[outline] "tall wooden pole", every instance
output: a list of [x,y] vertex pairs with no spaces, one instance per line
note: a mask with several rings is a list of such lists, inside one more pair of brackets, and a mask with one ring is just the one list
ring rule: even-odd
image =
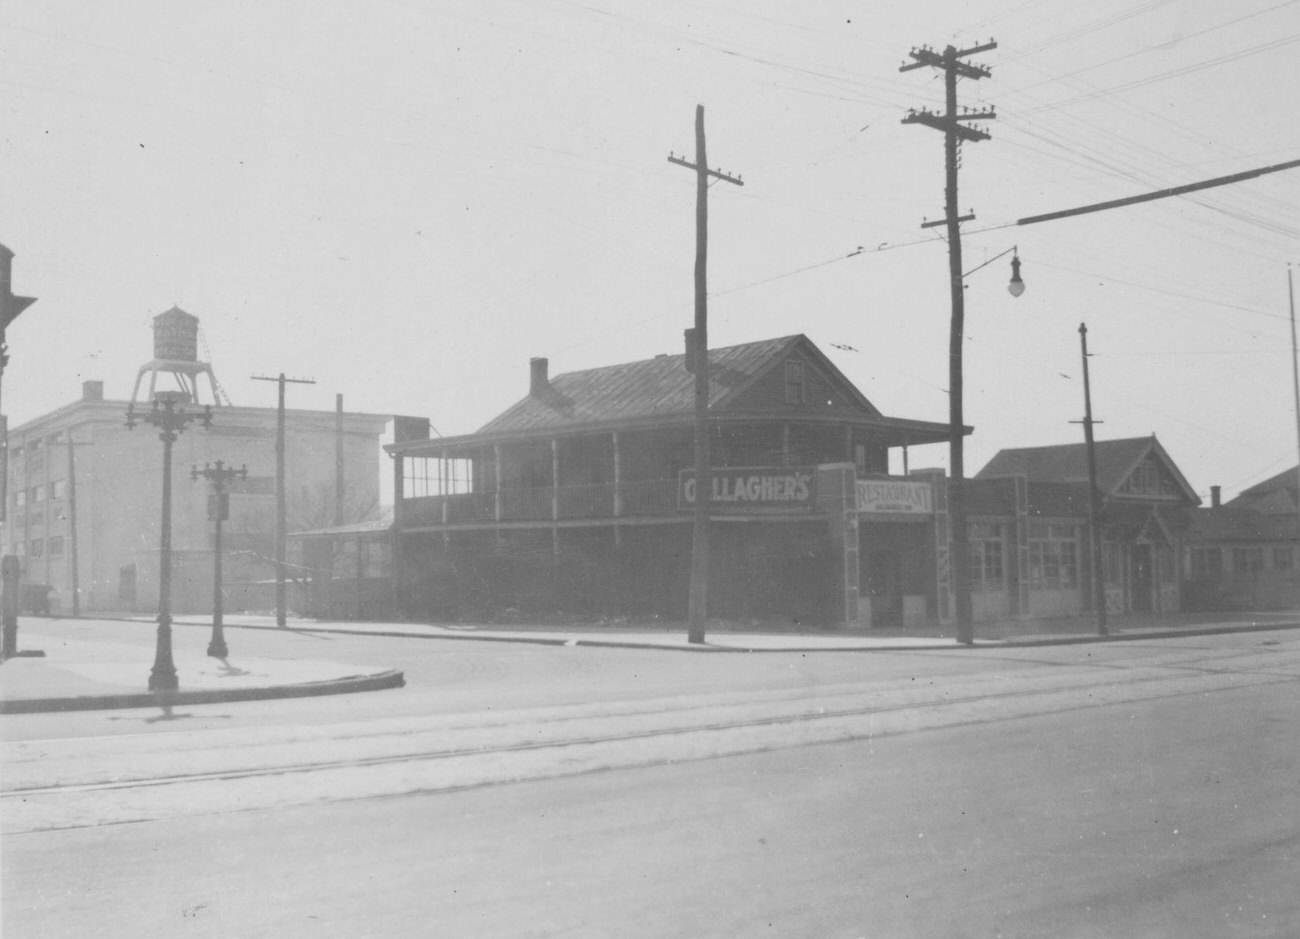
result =
[[695,170],[697,178],[696,209],[696,254],[694,272],[694,327],[690,347],[687,351],[687,366],[694,371],[694,411],[695,499],[692,535],[692,556],[688,603],[688,641],[696,644],[705,642],[709,578],[709,521],[711,497],[711,468],[707,419],[709,384],[707,318],[707,190],[710,176],[743,186],[740,178],[707,169],[703,105],[697,105],[695,124],[696,159],[694,164],[670,155],[668,160]]
[[[1288,291],[1292,345],[1293,389],[1296,413],[1298,450],[1300,450],[1300,361],[1296,358],[1300,351],[1297,347],[1297,330],[1295,313],[1294,292],[1291,266],[1288,264]],[[1300,499],[1297,499],[1297,537],[1300,538]],[[1297,465],[1297,491],[1300,496],[1300,463]]]
[[926,66],[942,69],[945,82],[945,113],[939,114],[926,110],[909,112],[902,123],[921,123],[944,132],[945,144],[945,218],[943,222],[924,223],[923,228],[945,224],[948,244],[951,309],[949,348],[949,415],[950,482],[948,502],[950,570],[957,643],[973,644],[973,616],[971,590],[969,544],[965,503],[963,387],[962,349],[964,337],[964,286],[962,268],[961,222],[972,219],[973,215],[960,216],[958,205],[959,142],[988,139],[988,134],[968,126],[964,122],[995,118],[992,110],[979,112],[959,111],[957,100],[957,77],[980,79],[989,75],[988,69],[961,61],[967,56],[997,48],[996,42],[990,42],[960,51],[950,44],[941,54],[929,48],[913,49],[909,54],[915,61],[899,68],[906,71]]
[[275,534],[276,570],[276,626],[285,627],[287,620],[286,579],[287,510],[286,505],[285,453],[286,449],[285,430],[286,419],[285,402],[285,386],[288,382],[308,384],[316,384],[313,380],[287,378],[282,371],[277,377],[253,376],[254,380],[274,381],[278,382],[278,393],[276,439],[276,530]]
[[1098,635],[1104,636],[1108,634],[1100,525],[1101,507],[1101,493],[1098,485],[1090,390],[1089,368],[1086,324],[1081,323],[1079,328],[1083,369],[1085,408],[1084,424],[1089,484],[1089,532],[1090,556],[1093,603]]

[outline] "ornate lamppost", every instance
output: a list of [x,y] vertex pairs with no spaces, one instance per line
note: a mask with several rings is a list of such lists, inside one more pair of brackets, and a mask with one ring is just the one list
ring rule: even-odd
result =
[[206,429],[212,423],[211,405],[205,406],[202,412],[187,410],[183,405],[190,399],[183,392],[160,392],[155,396],[150,411],[137,417],[133,401],[128,408],[126,426],[133,430],[138,420],[158,427],[163,449],[162,517],[160,541],[160,593],[155,661],[149,678],[148,687],[150,691],[168,691],[178,689],[178,679],[172,656],[171,625],[171,510],[172,444],[191,422],[200,419]]
[[246,465],[239,470],[225,466],[221,460],[217,460],[214,466],[206,464],[203,470],[192,467],[191,480],[205,478],[211,482],[212,495],[209,500],[209,517],[214,523],[214,564],[213,631],[207,651],[208,656],[224,659],[228,657],[228,648],[224,637],[223,626],[222,526],[222,522],[229,518],[229,495],[226,489],[227,482],[237,478],[247,478],[248,473]]

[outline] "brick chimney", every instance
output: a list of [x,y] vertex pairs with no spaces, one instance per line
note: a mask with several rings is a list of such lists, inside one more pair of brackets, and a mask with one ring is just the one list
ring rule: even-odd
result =
[[548,372],[549,363],[546,357],[535,357],[530,359],[530,396],[537,397],[544,397],[550,387]]
[[82,401],[102,401],[104,396],[104,381],[94,380],[83,381],[83,386]]
[[1221,486],[1215,485],[1210,486],[1211,508],[1219,508],[1221,505]]

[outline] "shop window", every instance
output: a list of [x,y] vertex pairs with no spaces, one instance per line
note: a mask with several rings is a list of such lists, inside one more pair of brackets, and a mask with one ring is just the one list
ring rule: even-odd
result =
[[1264,552],[1262,547],[1239,547],[1233,549],[1233,572],[1239,574],[1256,574],[1262,571],[1264,566]]
[[1079,583],[1078,526],[1066,524],[1054,524],[1031,522],[1029,546],[1030,585],[1043,589],[1075,589]]
[[1223,554],[1220,548],[1191,548],[1191,572],[1193,576],[1219,576],[1223,570]]
[[1293,569],[1294,565],[1294,549],[1290,546],[1275,546],[1272,551],[1273,569],[1280,571],[1289,571]]
[[994,523],[974,523],[968,525],[968,538],[970,557],[970,576],[972,589],[986,592],[1004,590],[1004,575],[1002,525]]
[[785,399],[787,404],[804,404],[806,400],[806,379],[804,363],[796,361],[785,362]]

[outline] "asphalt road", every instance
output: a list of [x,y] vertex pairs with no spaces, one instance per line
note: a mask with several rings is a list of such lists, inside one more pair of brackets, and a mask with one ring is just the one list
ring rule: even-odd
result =
[[142,711],[4,717],[3,920],[6,936],[752,936],[1292,937],[1300,933],[1300,750],[1300,636],[1291,632],[1014,650],[804,655],[714,655],[234,632],[260,655],[291,654],[404,667],[408,688],[340,698],[195,707],[171,715]]

